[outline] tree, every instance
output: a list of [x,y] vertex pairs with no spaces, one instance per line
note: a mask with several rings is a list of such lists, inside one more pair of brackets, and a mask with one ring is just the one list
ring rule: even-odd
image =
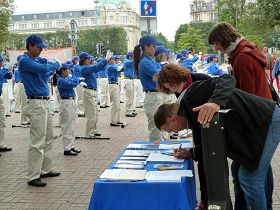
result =
[[0,41],[0,46],[5,43],[8,37],[8,33],[9,19],[13,12],[14,8],[13,4],[13,0],[2,0],[0,6]]
[[156,39],[163,44],[164,47],[172,51],[174,51],[174,43],[171,42],[167,40],[167,38],[161,33],[157,33],[159,34],[155,34]]
[[201,34],[201,30],[195,28],[190,25],[188,25],[187,30],[186,32],[180,34],[179,39],[177,45],[178,49],[186,49],[190,47],[193,47],[197,50],[195,51],[203,51],[208,48],[208,47],[205,42],[202,35]]

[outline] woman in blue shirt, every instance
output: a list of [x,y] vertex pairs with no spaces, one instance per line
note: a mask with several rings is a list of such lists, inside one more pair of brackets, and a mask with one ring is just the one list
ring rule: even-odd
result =
[[150,141],[157,141],[162,139],[162,135],[160,130],[155,126],[154,119],[154,115],[157,109],[163,102],[162,96],[157,90],[155,81],[153,80],[153,76],[161,70],[161,65],[155,61],[154,56],[156,50],[156,46],[160,44],[153,35],[144,35],[139,41],[139,45],[135,46],[134,51],[134,67],[137,75],[138,74],[145,93],[144,105],[144,109],[148,120],[148,125],[149,137]]

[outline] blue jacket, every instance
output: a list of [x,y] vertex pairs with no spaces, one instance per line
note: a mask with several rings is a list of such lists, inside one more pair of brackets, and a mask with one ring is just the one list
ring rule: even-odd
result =
[[81,66],[81,76],[85,78],[84,82],[86,83],[88,88],[97,88],[96,73],[104,68],[107,64],[107,60],[103,59],[105,60],[100,60],[97,64],[93,65],[87,65]]
[[208,70],[208,74],[213,75],[220,75],[220,71],[218,67],[215,62],[211,62],[209,65]]
[[272,72],[272,74],[274,77],[280,74],[280,59],[279,57],[276,61],[276,63],[274,65]]
[[104,68],[97,73],[98,77],[103,78],[107,78],[107,66],[104,67]]
[[3,84],[7,79],[11,79],[13,75],[12,72],[8,72],[8,71],[7,69],[2,67],[2,69],[0,66],[0,94],[2,94],[2,88]]
[[77,64],[78,65],[74,65],[72,68],[74,78],[75,77],[80,78],[81,76],[81,66]]
[[26,95],[29,96],[48,96],[49,94],[49,90],[47,80],[50,74],[54,73],[54,71],[58,68],[58,64],[49,63],[48,64],[46,59],[44,58],[39,58],[41,57],[34,58],[30,57],[26,52],[21,58],[19,62],[19,70],[21,78],[25,88]]
[[153,79],[154,74],[159,72],[161,69],[161,65],[158,63],[152,58],[146,55],[140,60],[140,62],[138,67],[139,77],[144,91],[152,90],[156,90],[156,84],[154,80]]
[[134,66],[134,62],[133,60],[125,59],[124,62],[124,77],[127,78],[133,79],[134,77],[134,68],[133,64]]
[[111,82],[118,82],[119,71],[118,73],[117,69],[117,65],[113,64],[108,64],[107,67],[108,81]]
[[75,77],[63,77],[59,76],[57,82],[57,86],[61,97],[75,97],[75,94],[74,89],[79,83],[79,78]]
[[195,58],[188,58],[184,59],[182,64],[181,65],[189,69],[191,73],[192,71],[193,73],[193,68],[192,68],[194,63],[200,58],[197,56],[193,57]]

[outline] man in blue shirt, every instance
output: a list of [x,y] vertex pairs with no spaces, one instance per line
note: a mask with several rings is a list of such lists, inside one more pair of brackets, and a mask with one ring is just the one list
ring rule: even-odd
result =
[[52,165],[53,149],[52,145],[53,137],[53,124],[48,101],[49,99],[49,91],[47,79],[50,77],[59,66],[58,62],[54,63],[48,63],[47,59],[39,57],[40,54],[43,48],[47,48],[40,36],[36,35],[30,35],[26,40],[26,46],[27,52],[20,58],[19,65],[19,70],[28,100],[27,104],[25,107],[27,115],[30,119],[30,134],[28,156],[28,169],[27,180],[29,185],[40,187],[48,185],[40,179],[42,178],[59,176],[60,173],[52,171]]
[[[2,97],[0,97],[0,152],[5,152],[10,151],[13,149],[7,147],[4,142],[4,129],[6,125],[5,124],[5,110],[3,102]],[[5,79],[11,79],[12,77],[12,72],[9,72],[8,69],[4,68],[4,63],[3,63],[5,59],[3,56],[0,56],[0,95],[2,95],[2,89],[3,83]]]
[[135,117],[137,114],[133,111],[134,99],[134,81],[133,83],[134,75],[134,66],[133,68],[134,63],[133,58],[133,54],[132,52],[128,52],[127,55],[127,59],[124,60],[124,87],[125,91],[126,101],[125,111],[126,117]]
[[[107,60],[105,59],[100,60],[97,64],[93,65],[91,65],[92,59],[88,52],[82,52],[79,57],[80,57],[81,75],[85,80],[86,86],[84,86],[83,94],[84,98],[85,116],[87,120],[86,129],[86,137],[100,136],[101,134],[97,132],[98,112],[97,106],[98,108],[97,95],[97,84],[96,75],[95,73],[103,69],[107,64]],[[110,55],[110,51],[106,53],[108,54],[109,53]]]

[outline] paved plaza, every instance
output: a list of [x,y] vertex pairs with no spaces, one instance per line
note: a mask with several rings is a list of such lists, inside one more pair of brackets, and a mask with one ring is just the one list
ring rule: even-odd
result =
[[[87,209],[90,198],[92,193],[94,181],[103,171],[120,153],[130,142],[139,141],[147,141],[147,121],[143,109],[137,109],[138,115],[134,118],[124,118],[124,107],[122,106],[121,118],[123,122],[127,122],[128,126],[124,128],[109,127],[110,108],[100,110],[98,126],[103,136],[111,137],[111,140],[76,140],[77,148],[83,151],[77,157],[63,156],[63,149],[61,137],[54,140],[54,170],[61,172],[61,176],[54,178],[44,178],[48,185],[43,188],[39,188],[28,186],[25,177],[27,173],[27,151],[28,145],[29,129],[25,128],[11,128],[11,124],[19,124],[20,120],[20,114],[12,113],[11,117],[7,118],[6,141],[7,145],[13,148],[12,152],[5,153],[1,153],[0,162],[0,209],[72,209],[74,210]],[[272,163],[274,172],[274,180],[275,184],[274,193],[274,210],[280,209],[280,155],[278,149]],[[77,135],[84,135],[86,118],[78,118],[76,129]],[[58,125],[58,114],[54,114],[54,125]],[[54,127],[54,135],[60,133],[60,128]],[[232,191],[232,183],[231,185],[231,193]]]

